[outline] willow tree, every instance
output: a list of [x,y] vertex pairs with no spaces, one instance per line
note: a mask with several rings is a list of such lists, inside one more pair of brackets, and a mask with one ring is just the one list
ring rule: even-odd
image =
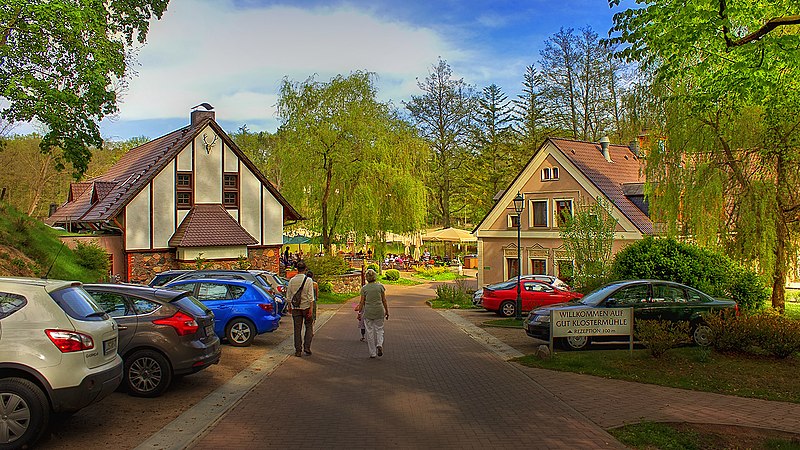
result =
[[[636,0],[645,6],[615,14],[611,43],[625,45],[619,55],[638,62],[654,73],[656,83],[666,88],[667,126],[662,132],[663,139],[654,139],[647,155],[647,172],[651,205],[657,220],[667,225],[669,233],[690,236],[701,244],[721,246],[741,260],[753,262],[772,282],[772,306],[783,310],[786,279],[799,235],[800,199],[797,188],[800,182],[800,24],[796,0]],[[609,0],[613,7],[619,0]]]
[[377,101],[372,73],[355,72],[347,76],[338,75],[327,82],[319,82],[312,77],[299,84],[286,79],[282,83],[278,105],[278,114],[282,123],[279,130],[281,151],[280,169],[283,179],[282,193],[294,204],[299,206],[308,220],[303,226],[321,234],[325,250],[329,253],[334,239],[352,235],[357,240],[362,236],[382,237],[385,232],[405,233],[422,228],[425,215],[425,190],[422,170],[425,166],[425,145],[408,124],[399,119],[396,112],[388,105]]

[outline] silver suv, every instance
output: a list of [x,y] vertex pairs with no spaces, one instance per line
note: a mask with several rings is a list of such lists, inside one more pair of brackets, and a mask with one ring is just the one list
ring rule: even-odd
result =
[[68,413],[76,411],[105,397],[115,390],[122,380],[123,371],[122,358],[117,354],[118,336],[117,325],[103,310],[99,308],[78,282],[20,278],[0,278],[0,449],[14,449],[32,445],[43,433],[47,427],[51,412]]

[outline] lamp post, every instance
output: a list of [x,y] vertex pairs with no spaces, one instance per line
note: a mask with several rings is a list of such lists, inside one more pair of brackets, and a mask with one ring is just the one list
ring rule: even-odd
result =
[[521,214],[524,208],[524,197],[519,190],[514,199],[514,208],[517,215],[517,228],[518,232],[517,247],[517,290],[515,311],[517,320],[521,320],[521,311],[522,305],[520,284],[521,274]]

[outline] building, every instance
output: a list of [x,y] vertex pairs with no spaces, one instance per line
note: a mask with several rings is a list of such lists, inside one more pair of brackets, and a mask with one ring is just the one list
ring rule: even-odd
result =
[[568,256],[559,235],[559,219],[562,214],[572,214],[576,206],[603,197],[611,207],[611,214],[618,222],[611,252],[615,253],[630,243],[653,233],[653,224],[648,215],[648,207],[643,191],[644,181],[636,146],[613,145],[564,139],[549,138],[540,148],[506,190],[497,197],[497,202],[473,232],[478,239],[478,286],[502,281],[517,275],[517,217],[513,201],[519,191],[525,198],[524,209],[520,221],[522,274],[544,274],[560,276],[572,267],[572,261]]
[[193,109],[189,125],[130,150],[102,176],[83,182],[72,183],[67,201],[45,221],[52,226],[61,226],[70,231],[90,232],[87,238],[96,242],[108,251],[112,260],[112,273],[124,281],[143,282],[162,270],[201,263],[217,268],[231,268],[245,257],[253,267],[277,271],[285,221],[300,220],[301,216],[236,145],[217,123],[209,104],[208,109]]

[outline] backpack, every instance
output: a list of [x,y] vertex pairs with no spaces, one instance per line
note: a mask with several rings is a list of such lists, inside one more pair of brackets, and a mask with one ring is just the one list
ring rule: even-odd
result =
[[304,275],[304,279],[298,291],[294,293],[291,302],[292,307],[296,308],[299,307],[302,300],[302,294],[304,285],[308,278],[308,277]]

